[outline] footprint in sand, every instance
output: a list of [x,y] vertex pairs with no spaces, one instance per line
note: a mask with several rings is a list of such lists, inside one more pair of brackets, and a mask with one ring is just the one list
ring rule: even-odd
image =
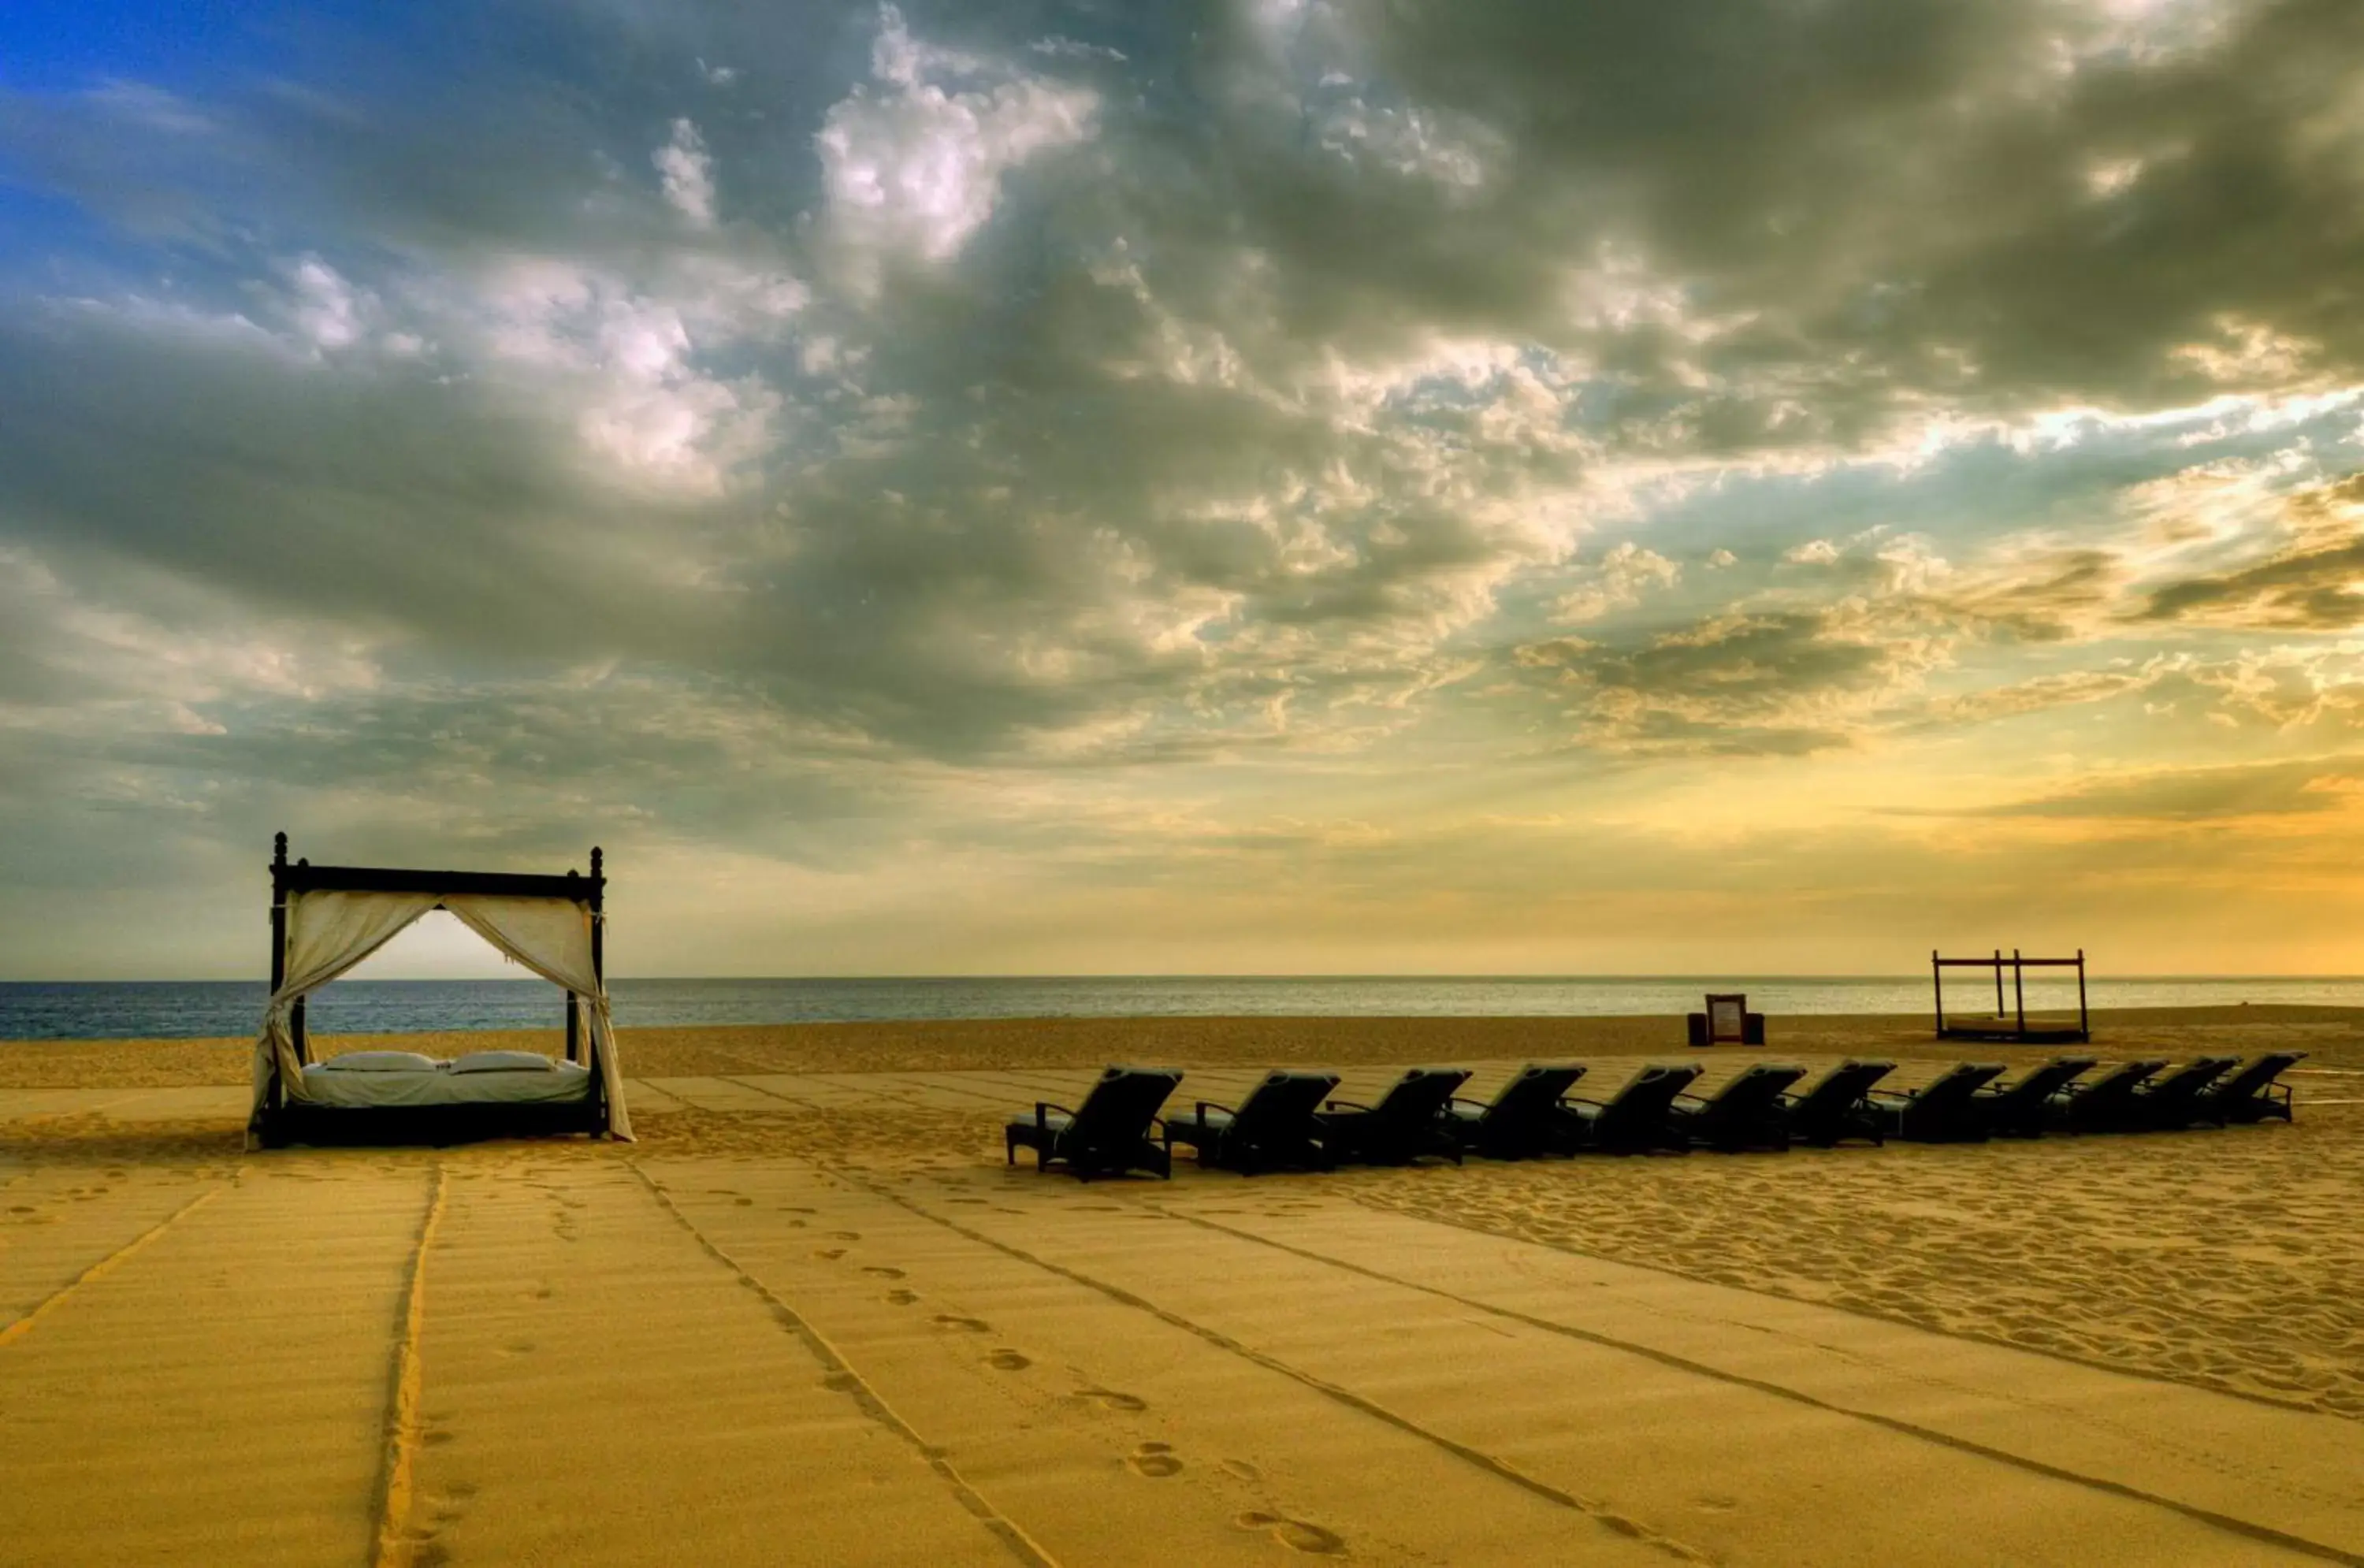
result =
[[1235,1528],[1254,1531],[1267,1531],[1277,1542],[1291,1550],[1310,1554],[1337,1554],[1345,1551],[1346,1543],[1340,1535],[1317,1525],[1260,1511],[1248,1511],[1235,1516],[1232,1521]]
[[844,1256],[844,1249],[841,1248],[816,1249],[811,1255],[815,1258],[826,1261],[835,1261]]
[[430,1427],[421,1432],[420,1440],[426,1446],[442,1446],[455,1440],[455,1434],[447,1428]]
[[939,1314],[932,1320],[937,1327],[950,1330],[984,1333],[991,1331],[991,1326],[980,1319],[951,1314]]
[[865,1266],[863,1272],[873,1276],[886,1279],[901,1279],[907,1276],[902,1269],[887,1266]]
[[733,1199],[734,1207],[753,1207],[754,1202],[753,1198],[742,1196],[738,1196]]
[[1262,1473],[1258,1467],[1244,1461],[1226,1458],[1219,1462],[1218,1468],[1224,1473],[1239,1481],[1253,1484],[1262,1481]]
[[502,1354],[513,1356],[530,1354],[538,1348],[534,1341],[520,1340],[510,1342],[500,1347]]
[[827,1233],[831,1240],[849,1242],[859,1241],[862,1238],[860,1233],[848,1230],[839,1230]]
[[814,1208],[803,1206],[785,1205],[781,1207],[781,1212],[804,1215],[809,1215],[817,1212]]
[[1125,1462],[1134,1473],[1148,1478],[1166,1478],[1177,1473],[1184,1468],[1182,1462],[1171,1453],[1170,1445],[1160,1442],[1146,1441],[1140,1444]]
[[1148,1408],[1146,1401],[1129,1394],[1095,1387],[1087,1387],[1076,1392],[1074,1397],[1083,1402],[1098,1405],[1105,1408],[1126,1413],[1141,1413]]
[[1693,1506],[1702,1510],[1712,1512],[1731,1512],[1739,1507],[1738,1499],[1720,1494],[1700,1494],[1692,1499]]
[[1007,1372],[1023,1371],[1032,1364],[1030,1358],[1015,1349],[998,1349],[986,1358],[987,1364],[997,1370]]
[[888,1304],[898,1306],[908,1306],[916,1304],[920,1298],[918,1294],[907,1289],[898,1289],[887,1293],[883,1299]]

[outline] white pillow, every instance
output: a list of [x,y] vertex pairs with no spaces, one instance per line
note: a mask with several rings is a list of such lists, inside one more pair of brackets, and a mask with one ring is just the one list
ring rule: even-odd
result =
[[322,1070],[360,1072],[435,1071],[440,1064],[437,1060],[420,1053],[391,1051],[366,1051],[347,1053],[328,1059],[318,1064]]
[[485,1051],[463,1055],[449,1065],[453,1073],[507,1071],[552,1071],[555,1065],[553,1059],[536,1052],[521,1051]]

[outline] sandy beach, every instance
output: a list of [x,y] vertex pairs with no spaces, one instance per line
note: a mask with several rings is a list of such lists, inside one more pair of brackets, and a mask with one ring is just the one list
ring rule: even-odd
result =
[[[1600,1158],[1243,1177],[1179,1164],[1174,1180],[1082,1184],[1004,1166],[999,1125],[1040,1097],[1073,1103],[1106,1061],[1156,1062],[1188,1069],[1182,1096],[1232,1100],[1264,1064],[1326,1063],[1367,1095],[1410,1061],[1468,1064],[1483,1094],[1529,1057],[1581,1059],[1606,1088],[1648,1060],[1704,1060],[1712,1082],[1746,1062],[1894,1055],[1908,1084],[1963,1058],[2024,1063],[2048,1051],[1935,1042],[1920,1018],[1775,1018],[1771,1051],[1684,1051],[1673,1019],[1172,1019],[625,1030],[639,1141],[243,1152],[245,1041],[5,1042],[0,1061],[0,1563],[1255,1563],[1321,1554],[1372,1562],[2364,1563],[2364,1014],[2261,1006],[2096,1015],[2096,1055],[2303,1051],[2295,1124],[2150,1136],[1622,1160]],[[440,1051],[554,1036],[337,1040]]]

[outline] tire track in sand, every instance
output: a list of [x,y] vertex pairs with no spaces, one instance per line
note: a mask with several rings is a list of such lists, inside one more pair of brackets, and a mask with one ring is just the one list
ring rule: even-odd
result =
[[109,1273],[160,1237],[175,1223],[217,1196],[225,1189],[217,1185],[201,1194],[117,1250],[90,1265],[72,1280],[40,1301],[18,1318],[0,1329],[0,1348],[25,1338],[39,1320],[60,1307],[79,1290]]
[[410,1530],[416,1453],[420,1435],[419,1406],[423,1384],[423,1366],[419,1350],[424,1319],[426,1264],[445,1209],[447,1188],[446,1169],[439,1162],[415,1247],[407,1287],[404,1318],[390,1372],[385,1421],[385,1453],[378,1490],[377,1523],[372,1561],[374,1568],[411,1568],[416,1554]]

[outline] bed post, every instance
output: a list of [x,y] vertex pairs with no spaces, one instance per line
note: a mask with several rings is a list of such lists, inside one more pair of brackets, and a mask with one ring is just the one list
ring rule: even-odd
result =
[[270,964],[271,992],[275,995],[284,979],[285,950],[285,911],[284,874],[286,868],[287,834],[280,830],[274,837],[274,851],[272,864],[273,881],[273,895],[271,910],[272,947]]
[[[295,1057],[299,1064],[309,1064],[308,1034],[307,1018],[307,998],[300,996],[294,1001],[290,1012],[290,1029]],[[300,867],[308,866],[308,857],[299,857],[296,864]]]
[[[604,995],[604,875],[602,849],[595,844],[590,855],[589,906],[592,914],[591,951],[593,976],[600,993]],[[596,1070],[592,1079],[593,1104],[597,1119],[593,1126],[592,1134],[595,1138],[606,1129],[609,1109],[606,1103],[603,1081]],[[574,1000],[570,994],[570,1026],[574,1020]]]
[[1998,947],[1993,953],[1993,975],[1995,989],[1995,1016],[1998,1021],[2004,1016],[2002,980],[2002,962],[2001,951]]
[[284,880],[286,864],[287,834],[281,830],[274,837],[274,856],[272,863],[273,880],[273,895],[271,919],[273,941],[270,968],[272,990],[274,994],[284,980],[284,953],[285,911]]
[[2080,947],[2077,951],[2077,967],[2080,1004],[2080,1037],[2082,1041],[2091,1042],[2090,1020],[2087,1003],[2084,951]]
[[1933,987],[1936,1019],[1936,1033],[1939,1039],[1944,1037],[1946,1027],[1943,1005],[1942,971],[1938,950],[1933,948],[1932,956]]
[[2013,955],[2014,997],[2017,1032],[2024,1041],[2027,1029],[2024,1010],[2024,967],[2020,950],[2015,949]]
[[604,993],[604,921],[598,917],[602,914],[604,884],[603,853],[601,847],[594,846],[591,852],[590,905],[594,917],[591,937],[592,946],[592,963],[594,977]]
[[[578,997],[576,993],[570,989],[565,995],[565,1046],[564,1060],[570,1063],[581,1062],[580,1041],[581,1020]],[[577,874],[571,867],[567,873],[570,883],[577,880]]]

